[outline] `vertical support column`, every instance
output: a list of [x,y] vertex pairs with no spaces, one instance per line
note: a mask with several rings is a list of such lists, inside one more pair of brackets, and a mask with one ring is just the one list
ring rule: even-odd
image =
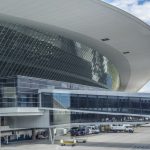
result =
[[54,138],[55,140],[54,135],[53,128],[49,128],[49,140],[51,144],[54,144]]
[[49,138],[50,143],[52,143],[52,135],[51,130],[52,129],[48,128]]
[[8,144],[8,134],[6,137],[6,144]]
[[0,118],[0,149],[1,147],[1,116]]
[[36,131],[35,133],[36,129],[32,129],[32,140],[36,140]]
[[15,103],[15,107],[18,107],[19,104],[18,103],[19,100],[17,99],[19,98],[18,95],[19,95],[18,90],[18,84],[19,80],[18,79],[18,75],[15,79],[16,85],[16,96]]
[[139,98],[140,103],[139,101],[140,105],[140,113],[142,116],[143,111],[142,113],[143,108],[142,110],[142,103],[141,105],[142,101],[142,98]]
[[42,97],[40,92],[39,95],[39,107],[42,107]]

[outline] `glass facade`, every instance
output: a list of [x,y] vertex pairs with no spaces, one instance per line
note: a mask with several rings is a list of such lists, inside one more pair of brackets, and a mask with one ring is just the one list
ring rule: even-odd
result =
[[93,49],[77,41],[72,40],[53,33],[45,33],[36,29],[32,29],[31,27],[0,21],[0,69],[1,67],[0,77],[19,75],[34,77],[40,78],[67,82],[99,87],[112,89],[117,90],[120,84],[119,73],[111,62],[105,56],[101,55],[99,51]]
[[141,97],[121,96],[117,96],[97,95],[80,94],[60,93],[42,93],[42,107],[46,107],[62,109],[78,110],[85,111],[105,112],[110,113],[118,113],[137,114],[150,114],[150,97]]
[[2,78],[4,79],[0,79],[0,107],[15,107],[17,102],[17,92],[16,88],[17,86],[16,79],[14,78]]
[[53,110],[54,111],[50,111],[50,125],[58,125],[62,124],[79,123],[92,123],[90,124],[101,122],[101,123],[106,122],[104,123],[109,122],[113,123],[118,122],[141,122],[148,121],[149,119],[145,117],[135,116],[118,115],[107,114],[103,114],[89,113],[82,111],[84,112],[73,112],[69,111]]
[[[94,91],[90,93],[95,93],[95,90],[100,91],[100,89],[98,88],[76,84],[43,79],[27,77],[18,75],[20,76],[5,78],[0,79],[0,108],[11,107],[35,107],[43,109],[49,109],[50,124],[65,124],[69,123],[94,122],[117,121],[133,121],[141,119],[140,115],[150,115],[150,96],[141,96],[137,94],[136,96],[127,96],[123,95],[117,96],[108,94],[108,96],[104,91],[105,95],[101,90],[101,93],[93,94],[88,93],[88,91]],[[39,93],[39,90],[43,90],[43,92]],[[48,92],[44,92],[44,90],[48,90]],[[132,117],[136,115],[140,117]]]
[[[22,76],[13,76],[15,77],[0,78],[0,107],[39,107],[39,99],[38,90],[41,89],[57,88],[62,89],[78,89],[76,90],[83,89],[81,90],[88,89],[92,89],[90,90],[99,89],[100,91],[100,88],[99,88],[88,86],[77,84],[65,82],[50,80],[43,79],[37,78],[28,77]],[[49,103],[50,102],[45,102],[45,105]]]

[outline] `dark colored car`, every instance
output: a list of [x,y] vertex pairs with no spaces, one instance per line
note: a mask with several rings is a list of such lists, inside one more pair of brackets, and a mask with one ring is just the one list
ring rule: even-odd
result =
[[79,136],[87,134],[86,133],[85,129],[84,128],[74,127],[72,128],[71,128],[70,132],[72,137],[73,136]]

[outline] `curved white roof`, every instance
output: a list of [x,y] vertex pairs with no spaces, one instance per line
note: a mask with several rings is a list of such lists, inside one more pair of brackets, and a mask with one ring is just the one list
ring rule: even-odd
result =
[[[119,71],[121,80],[121,85],[120,90],[132,91],[136,91],[142,87],[146,82],[150,80],[150,27],[138,19],[127,13],[105,3],[98,0],[0,0],[0,18],[4,19],[8,19],[15,22],[17,21],[23,24],[27,24],[43,30],[47,31],[53,30],[53,31],[86,44],[95,49],[100,50],[102,54],[109,58]],[[101,40],[105,38],[109,38],[111,40],[105,41]],[[19,18],[6,17],[5,15],[13,16]],[[123,52],[127,52],[131,52],[127,54],[123,54]]]

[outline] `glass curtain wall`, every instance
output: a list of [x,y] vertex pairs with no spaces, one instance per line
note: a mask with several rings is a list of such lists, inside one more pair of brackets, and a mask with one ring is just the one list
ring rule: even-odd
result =
[[120,81],[119,74],[117,70],[110,60],[104,56],[99,52],[102,50],[96,50],[84,44],[62,36],[54,33],[48,32],[44,32],[41,30],[36,29],[23,25],[6,22],[0,20],[0,69],[1,67],[0,77],[12,76],[19,75],[28,76],[46,79],[53,80],[68,82],[106,88],[117,90],[120,85]]
[[4,79],[0,79],[0,107],[16,107],[17,105],[17,96],[16,83],[17,85],[16,80],[16,78],[2,78]]
[[74,112],[69,111],[55,110],[51,110],[50,113],[50,125],[58,125],[62,124],[79,123],[92,123],[90,124],[101,122],[112,122],[110,123],[117,122],[145,122],[150,120],[149,118],[143,117],[129,116],[121,115],[117,115],[101,114],[96,114],[84,112],[78,112],[72,111]]
[[[38,90],[41,89],[49,89],[53,88],[66,89],[78,89],[76,90],[86,89],[93,90],[98,89],[96,90],[100,90],[102,89],[90,86],[83,85],[71,83],[58,81],[53,80],[49,80],[37,78],[30,77],[24,76],[17,75],[19,76],[0,78],[0,107],[39,107],[39,99]],[[66,105],[71,105],[66,103],[70,102],[69,99],[66,98],[62,96],[63,97],[60,97],[62,100],[61,104],[64,104],[66,102],[65,107],[67,107]],[[52,106],[45,96],[45,104],[43,104],[43,106],[52,107]],[[54,107],[59,107],[57,106],[56,106],[56,102]],[[58,97],[57,94],[56,97]]]
[[[42,105],[43,107],[47,107],[49,106],[52,108],[66,109],[75,110],[90,111],[94,111],[116,113],[136,114],[150,114],[150,98],[138,97],[134,97],[128,96],[130,97],[124,96],[115,96],[95,95],[82,94],[58,93],[52,93],[46,94],[48,93],[42,93]],[[47,102],[51,104],[52,105],[47,105]]]

